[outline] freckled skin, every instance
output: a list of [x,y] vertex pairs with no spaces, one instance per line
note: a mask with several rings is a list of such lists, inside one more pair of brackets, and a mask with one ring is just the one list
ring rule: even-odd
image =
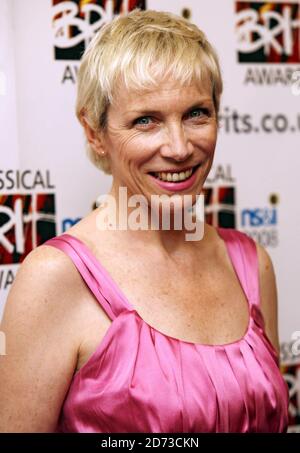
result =
[[[110,193],[117,198],[119,186],[127,186],[129,196],[133,194],[143,194],[148,201],[153,194],[169,193],[158,186],[147,173],[151,171],[161,171],[170,168],[186,168],[202,162],[194,185],[180,194],[190,194],[194,197],[201,192],[204,183],[212,165],[217,138],[217,120],[209,86],[200,88],[195,84],[181,86],[178,82],[170,80],[160,83],[158,89],[141,93],[120,89],[116,96],[116,101],[108,110],[108,128],[100,136],[98,141],[91,142],[96,152],[106,151],[111,161],[113,183]],[[166,307],[166,314],[162,314],[164,304],[162,296],[166,296],[166,302],[168,306],[168,294],[172,294],[172,318],[169,325],[161,330],[169,331],[170,326],[175,329],[178,320],[178,336],[182,337],[185,330],[180,313],[175,321],[174,307],[180,307],[183,299],[193,300],[193,294],[202,294],[203,306],[196,323],[196,335],[201,324],[200,332],[204,331],[218,333],[218,338],[207,337],[207,342],[230,342],[235,338],[240,338],[248,321],[248,307],[242,289],[230,264],[222,241],[218,239],[214,229],[205,223],[205,233],[202,241],[188,242],[183,238],[185,230],[132,231],[127,230],[125,235],[116,233],[110,237],[118,244],[118,250],[123,243],[125,251],[132,247],[131,254],[136,258],[140,249],[140,259],[126,260],[125,264],[112,264],[111,271],[115,274],[132,264],[128,275],[137,275],[142,262],[146,268],[145,275],[153,277],[157,273],[157,280],[150,283],[148,293],[144,283],[139,298],[137,294],[139,286],[133,281],[133,288],[128,288],[131,281],[127,276],[117,276],[120,286],[127,289],[130,300],[135,300],[137,307],[142,300],[140,311],[144,311],[144,318],[150,317],[150,324],[160,326],[165,323],[170,310]],[[270,258],[264,249],[256,244],[259,258],[260,294],[262,312],[266,322],[266,331],[278,351],[277,302],[275,276]],[[156,301],[152,301],[154,287],[160,295],[160,308],[157,320],[152,309]],[[185,320],[190,315],[190,324],[193,317],[194,307],[185,307]],[[201,114],[194,116],[194,106],[200,107]],[[223,294],[230,294],[232,300],[223,301]],[[144,307],[145,301],[149,301],[150,309]],[[105,266],[110,266],[111,255]],[[147,243],[147,255],[143,252]],[[170,287],[165,283],[170,280]],[[179,298],[174,302],[174,295]],[[241,302],[244,298],[243,310]],[[159,286],[161,279],[164,284]],[[106,243],[109,237],[105,235]],[[156,265],[152,266],[155,258]],[[182,286],[180,293],[179,282]],[[113,249],[113,243],[109,249]]]
[[[95,351],[112,321],[97,302],[71,260],[61,251],[46,245],[41,245],[28,254],[19,269],[7,300],[1,327],[7,338],[7,353],[0,362],[0,432],[53,432],[74,373]],[[145,321],[161,332],[187,341],[214,344],[236,341],[245,331],[249,316],[247,302],[225,250],[225,246],[212,227],[208,226],[203,240],[196,243],[185,242],[178,231],[137,231],[115,232],[97,231],[95,219],[97,209],[68,230],[87,243],[95,256],[104,266]],[[128,195],[141,193],[149,198],[152,193],[162,194],[162,190],[152,182],[148,172],[179,166],[184,167],[203,161],[195,184],[187,193],[199,194],[212,164],[217,134],[217,125],[209,90],[199,91],[196,86],[182,87],[175,83],[160,84],[159,90],[141,94],[120,92],[115,105],[110,107],[108,113],[108,131],[98,136],[86,128],[88,138],[95,151],[105,150],[111,158],[113,173],[112,193],[120,186],[128,186]],[[260,301],[267,332],[278,352],[277,303],[275,275],[270,257],[264,249],[257,244],[260,274]],[[151,120],[132,121],[145,114],[134,115],[127,111],[146,107],[160,112],[151,116]],[[202,103],[211,113],[190,112],[191,107],[199,97],[209,98]]]
[[[146,173],[171,168],[180,168],[192,166],[203,160],[203,166],[193,189],[187,189],[181,194],[192,194],[195,201],[195,194],[200,194],[201,190],[212,164],[217,137],[217,122],[210,91],[207,87],[200,90],[196,84],[184,87],[175,81],[167,81],[160,84],[159,88],[148,92],[119,91],[116,97],[117,102],[109,107],[107,119],[108,126],[106,132],[102,134],[101,141],[102,147],[110,158],[114,183],[110,193],[117,196],[119,186],[127,186],[128,196],[135,194],[143,194],[149,202],[151,194],[159,194],[168,193],[156,185]],[[208,114],[189,110],[199,100],[200,105],[210,110]],[[134,123],[138,117],[148,118],[148,124]],[[144,115],[139,113],[145,110],[150,111],[154,110],[158,113]],[[197,116],[192,115],[197,112]]]

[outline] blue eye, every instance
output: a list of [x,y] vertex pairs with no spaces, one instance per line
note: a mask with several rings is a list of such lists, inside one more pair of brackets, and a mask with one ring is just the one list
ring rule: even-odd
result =
[[204,115],[208,115],[208,109],[200,108],[196,108],[198,109],[194,109],[189,112],[189,116],[193,118],[197,118],[204,114]]
[[142,125],[146,125],[150,124],[150,122],[151,118],[149,116],[145,116],[143,117],[137,118],[134,123],[137,124]]

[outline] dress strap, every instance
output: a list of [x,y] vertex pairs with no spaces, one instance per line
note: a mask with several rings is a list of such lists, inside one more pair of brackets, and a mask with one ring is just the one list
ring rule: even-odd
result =
[[234,268],[250,304],[259,308],[260,303],[259,284],[259,275],[258,256],[255,242],[251,237],[240,231],[232,228],[228,228],[216,227],[221,236],[224,240]]
[[81,276],[97,300],[111,320],[114,320],[120,313],[126,309],[131,309],[125,298],[122,298],[117,286],[111,278],[108,273],[84,243],[79,239],[66,233],[60,235],[46,241],[43,245],[48,245],[56,247],[67,254],[75,265]]

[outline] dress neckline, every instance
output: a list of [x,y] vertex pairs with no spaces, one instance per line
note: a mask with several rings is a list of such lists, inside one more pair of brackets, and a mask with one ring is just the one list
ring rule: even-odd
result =
[[[178,338],[165,333],[153,326],[143,319],[141,315],[137,311],[134,306],[130,303],[125,294],[113,278],[110,273],[95,256],[87,244],[77,237],[67,233],[62,233],[61,237],[67,237],[81,245],[87,255],[104,276],[110,288],[111,286],[117,295],[122,301],[127,310],[134,313],[139,319],[143,323],[148,326],[148,328],[165,337],[173,341],[197,347],[216,348],[222,348],[237,345],[244,341],[248,336],[251,329],[252,322],[251,305],[251,301],[248,296],[236,269],[232,255],[224,232],[225,228],[217,226],[216,229],[218,236],[224,241],[229,259],[233,268],[238,281],[247,301],[248,315],[248,322],[247,327],[243,335],[238,339],[227,343],[217,344],[213,344],[194,342]],[[114,323],[114,319],[113,319],[110,328]]]

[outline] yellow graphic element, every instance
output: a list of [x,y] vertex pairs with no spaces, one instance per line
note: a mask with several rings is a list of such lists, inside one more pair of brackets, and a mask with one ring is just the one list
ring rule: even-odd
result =
[[95,3],[94,0],[80,0],[80,10],[84,5],[88,4],[93,3]]
[[263,14],[274,9],[274,3],[267,3],[264,5],[259,9],[261,15],[262,14]]

